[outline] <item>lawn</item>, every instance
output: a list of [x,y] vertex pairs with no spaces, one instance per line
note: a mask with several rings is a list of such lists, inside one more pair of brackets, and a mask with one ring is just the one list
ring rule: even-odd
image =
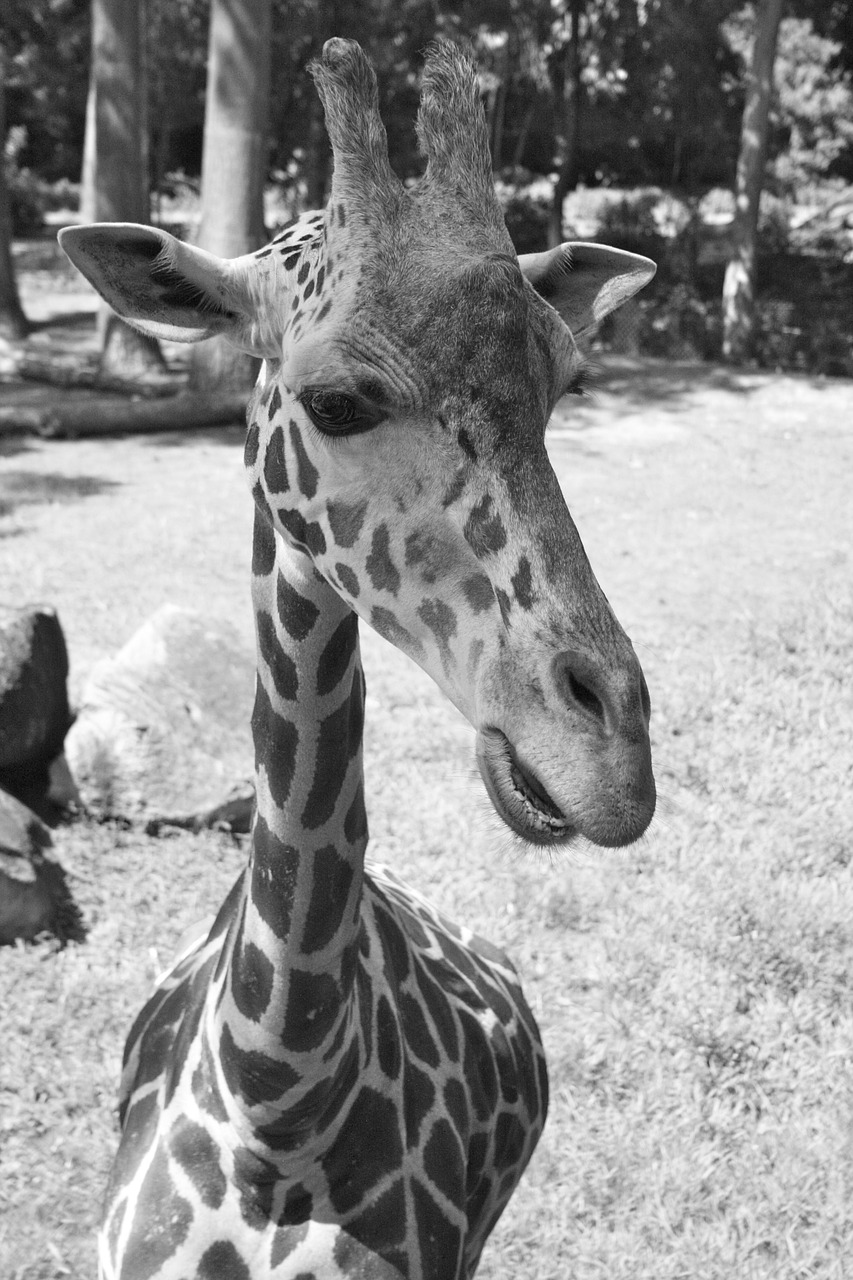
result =
[[[553,1098],[548,1128],[531,1167],[486,1250],[477,1280],[793,1280],[853,1276],[853,686],[849,676],[853,651],[853,384],[698,367],[607,362],[595,401],[559,406],[551,433],[551,456],[601,583],[637,647],[651,688],[659,815],[641,844],[618,854],[581,848],[552,859],[520,849],[493,818],[473,768],[472,733],[419,670],[373,635],[363,636],[369,689],[366,761],[372,850],[455,915],[505,947],[517,961],[549,1050]],[[98,1204],[116,1139],[114,1101],[123,1035],[181,931],[219,902],[245,857],[245,847],[221,835],[150,838],[116,826],[80,823],[56,831],[56,845],[90,929],[85,945],[21,947],[0,952],[0,1277],[4,1280],[92,1280]],[[251,642],[248,572],[251,504],[241,478],[239,431],[74,442],[6,441],[0,460],[0,600],[45,600],[58,608],[72,654],[72,693],[97,657],[115,648],[167,599],[228,616]]]

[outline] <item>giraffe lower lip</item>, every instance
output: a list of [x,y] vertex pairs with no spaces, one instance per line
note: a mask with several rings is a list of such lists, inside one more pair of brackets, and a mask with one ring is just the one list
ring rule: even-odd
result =
[[536,777],[519,762],[508,739],[500,730],[490,727],[478,731],[476,752],[478,766],[489,796],[499,816],[516,834],[533,843],[544,845],[566,843],[575,835],[575,829]]

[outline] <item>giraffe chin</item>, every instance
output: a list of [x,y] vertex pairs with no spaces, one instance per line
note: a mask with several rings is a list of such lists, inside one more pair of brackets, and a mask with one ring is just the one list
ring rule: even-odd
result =
[[534,775],[519,762],[508,739],[500,730],[492,726],[478,730],[476,744],[477,764],[487,792],[498,815],[513,832],[528,842],[542,846],[569,844],[577,831]]

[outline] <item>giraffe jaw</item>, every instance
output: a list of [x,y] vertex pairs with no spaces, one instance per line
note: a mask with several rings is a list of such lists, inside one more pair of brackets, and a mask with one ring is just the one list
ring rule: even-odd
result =
[[495,810],[509,828],[526,841],[539,845],[567,844],[577,832],[535,776],[520,763],[509,741],[501,731],[494,727],[486,727],[477,733],[476,755],[479,771]]

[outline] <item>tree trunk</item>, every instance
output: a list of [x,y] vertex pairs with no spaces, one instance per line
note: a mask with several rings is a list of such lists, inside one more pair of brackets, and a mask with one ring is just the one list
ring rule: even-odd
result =
[[21,339],[26,336],[29,326],[20,303],[15,277],[11,250],[12,236],[11,211],[3,158],[6,134],[5,117],[5,50],[0,46],[0,336],[11,339]]
[[733,253],[726,270],[723,291],[723,358],[733,363],[743,363],[751,353],[754,331],[754,297],[755,251],[760,202],[765,170],[769,113],[773,84],[773,72],[783,0],[762,0],[756,14],[756,29],[746,83],[746,93],[736,180],[736,206],[733,227]]
[[155,433],[208,427],[245,421],[248,392],[219,391],[214,394],[204,395],[189,393],[154,400],[104,396],[60,399],[48,406],[36,407],[25,405],[0,407],[0,436],[33,433],[49,438],[72,438],[129,433]]
[[[202,217],[198,238],[199,246],[222,257],[236,257],[259,248],[265,239],[263,193],[267,161],[272,0],[212,0],[202,168]],[[224,338],[216,337],[193,348],[190,365],[190,387],[208,392],[219,388],[250,389],[257,375],[258,361],[233,349]]]
[[[85,132],[81,202],[82,219],[87,222],[149,222],[145,54],[147,22],[147,0],[92,0],[92,55]],[[165,368],[158,342],[133,330],[102,303],[98,319],[101,348],[100,370],[106,377],[126,377],[129,370],[141,377]]]
[[577,168],[580,134],[582,94],[580,46],[580,20],[585,0],[571,0],[569,8],[570,34],[569,40],[556,67],[554,82],[557,112],[557,133],[558,175],[553,194],[548,230],[548,247],[555,247],[563,242],[563,206],[566,196],[577,185]]

